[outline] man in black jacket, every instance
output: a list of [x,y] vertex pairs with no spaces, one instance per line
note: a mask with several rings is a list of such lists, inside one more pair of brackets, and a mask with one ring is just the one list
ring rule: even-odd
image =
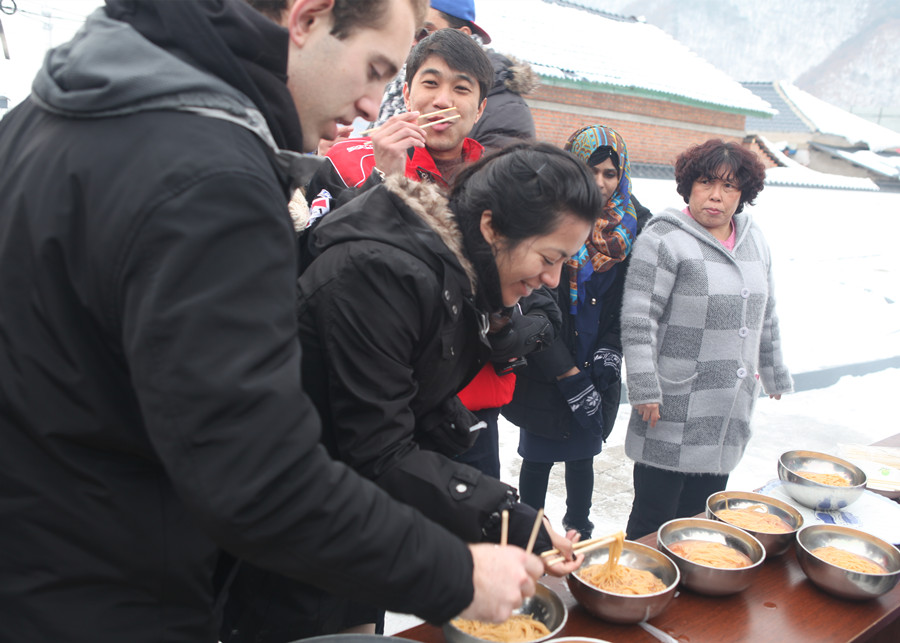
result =
[[373,117],[383,85],[399,69],[422,8],[416,0],[352,3],[340,0],[296,0],[285,30],[237,0],[184,2],[109,0],[70,42],[50,52],[28,98],[0,122],[0,293],[0,585],[0,641],[215,642],[217,614],[231,572],[231,554],[333,591],[440,622],[469,607],[471,614],[498,620],[531,591],[541,563],[518,549],[470,547],[333,461],[318,446],[319,418],[300,386],[300,358],[293,301],[296,258],[286,203],[291,186],[304,180],[305,152],[356,116]]

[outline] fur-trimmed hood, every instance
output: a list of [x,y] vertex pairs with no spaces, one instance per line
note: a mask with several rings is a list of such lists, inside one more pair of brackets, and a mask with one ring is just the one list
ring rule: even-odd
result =
[[[384,185],[371,189],[330,214],[311,232],[314,236],[313,243],[319,252],[335,244],[350,241],[372,240],[393,245],[424,260],[427,255],[440,255],[445,262],[451,256],[464,272],[473,294],[477,285],[476,273],[471,261],[464,255],[462,234],[446,198],[438,187],[428,182],[416,182],[404,176],[391,176],[386,179]],[[421,226],[409,225],[415,221],[420,221],[437,235],[436,239],[421,235]]]
[[502,90],[507,90],[521,96],[529,94],[539,86],[539,78],[529,63],[520,60],[512,56],[504,55],[494,51],[489,51],[488,54],[494,68],[495,78],[493,87],[490,93]]

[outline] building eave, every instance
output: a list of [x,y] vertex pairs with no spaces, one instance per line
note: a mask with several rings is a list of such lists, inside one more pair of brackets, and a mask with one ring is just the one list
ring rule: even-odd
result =
[[770,112],[704,101],[669,92],[634,86],[590,81],[583,79],[561,78],[539,74],[541,85],[574,89],[599,93],[608,93],[633,97],[655,99],[687,106],[703,108],[726,113],[763,118],[771,118],[772,114]]

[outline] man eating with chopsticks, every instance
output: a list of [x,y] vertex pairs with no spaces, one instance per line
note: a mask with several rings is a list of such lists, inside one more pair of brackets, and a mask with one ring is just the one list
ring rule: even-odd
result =
[[322,215],[351,199],[359,192],[381,183],[386,176],[404,174],[413,180],[433,182],[446,189],[464,166],[481,158],[485,149],[467,135],[483,112],[488,92],[493,82],[493,67],[482,49],[463,32],[444,28],[430,35],[414,47],[407,60],[406,77],[403,93],[408,112],[391,116],[383,125],[365,132],[369,137],[347,139],[334,144],[325,155],[332,162],[317,173],[308,186],[312,224]]

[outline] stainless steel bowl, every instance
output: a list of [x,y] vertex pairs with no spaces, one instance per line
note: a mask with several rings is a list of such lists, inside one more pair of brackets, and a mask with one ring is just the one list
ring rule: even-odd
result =
[[[785,491],[796,501],[809,508],[828,511],[845,508],[857,500],[866,487],[866,474],[857,466],[847,461],[828,454],[810,451],[796,450],[783,453],[778,460],[778,477],[785,482]],[[797,471],[807,471],[817,473],[839,474],[848,478],[852,484],[848,488],[821,484],[798,475]]]
[[347,634],[334,634],[324,635],[303,639],[299,639],[290,643],[409,643],[409,640],[398,637],[378,635],[374,634],[349,633]]
[[791,527],[791,531],[783,533],[762,532],[741,527],[762,543],[768,557],[778,556],[787,551],[795,541],[795,534],[803,525],[803,517],[796,508],[787,503],[772,497],[757,493],[740,491],[723,491],[711,495],[706,501],[706,516],[711,519],[729,523],[717,514],[724,509],[745,509],[761,505],[765,508],[765,512],[778,517]]
[[[900,579],[900,551],[889,543],[867,533],[844,526],[832,525],[811,525],[801,529],[796,536],[796,552],[801,568],[811,582],[823,590],[839,597],[857,600],[871,599],[886,593],[895,587]],[[833,546],[870,559],[889,571],[885,574],[874,574],[851,571],[824,561],[811,553],[815,548]]]
[[[656,593],[644,595],[626,595],[613,593],[599,588],[587,582],[575,573],[567,575],[567,583],[575,599],[589,612],[599,618],[610,622],[633,624],[653,618],[662,612],[668,605],[675,593],[680,577],[678,568],[673,561],[659,551],[645,545],[630,541],[625,541],[620,563],[634,569],[649,571],[658,577],[666,585],[666,589]],[[609,547],[589,552],[586,556],[582,567],[605,562],[609,557]]]
[[[513,612],[517,614],[529,614],[542,623],[550,630],[549,634],[533,640],[533,642],[545,641],[559,634],[567,620],[567,610],[562,600],[554,591],[540,583],[537,583],[535,594],[524,601],[522,607]],[[484,643],[484,639],[467,634],[455,626],[450,621],[443,625],[443,632],[447,643]]]
[[[723,522],[699,518],[681,518],[664,523],[657,532],[657,547],[674,561],[680,570],[682,585],[698,593],[717,596],[733,594],[744,590],[749,586],[758,572],[766,556],[765,549],[758,539],[743,530]],[[735,569],[724,569],[696,563],[688,560],[671,551],[670,546],[682,540],[702,540],[720,543],[733,548],[747,555],[753,563],[749,567]]]

